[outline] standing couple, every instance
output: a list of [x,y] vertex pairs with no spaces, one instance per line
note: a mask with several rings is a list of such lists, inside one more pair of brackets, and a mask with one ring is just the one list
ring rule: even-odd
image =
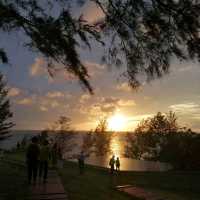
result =
[[115,160],[115,156],[113,155],[110,160],[109,163],[110,167],[110,171],[112,175],[116,169],[117,172],[118,171],[120,170],[120,161],[118,156]]
[[38,143],[38,139],[37,137],[33,137],[31,141],[31,144],[28,146],[26,154],[26,159],[28,171],[28,181],[30,185],[33,179],[33,184],[36,184],[36,181],[38,172],[39,170],[39,179],[40,181],[42,177],[43,179],[43,183],[46,183],[48,171],[48,163],[50,156],[50,149],[47,140],[43,141],[43,143],[39,145]]

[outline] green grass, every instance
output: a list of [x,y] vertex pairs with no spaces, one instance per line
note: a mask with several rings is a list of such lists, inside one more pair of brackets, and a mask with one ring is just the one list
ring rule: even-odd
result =
[[23,164],[25,161],[25,150],[24,149],[20,149],[18,150],[12,151],[14,152],[5,153],[5,157],[8,159],[10,159],[22,162]]
[[[29,188],[27,182],[27,172],[25,167],[18,166],[14,164],[9,164],[5,161],[4,160],[0,160],[0,200],[26,200],[29,195]],[[25,154],[24,150],[18,150],[9,153],[5,153],[4,157],[6,161],[7,160],[15,160],[21,163],[25,164]]]
[[[154,192],[166,200],[200,200],[200,172],[126,172],[121,172],[117,175],[111,176],[107,169],[90,166],[86,166],[85,175],[79,175],[77,163],[65,162],[64,168],[59,171],[63,184],[68,194],[70,200],[116,200],[132,200],[136,199],[116,190],[114,186],[121,185],[126,185],[128,184],[141,187],[148,191]],[[24,200],[28,193],[28,187],[26,184],[26,170],[13,168],[10,165],[4,164],[0,160],[0,199],[7,200]],[[24,151],[17,151],[12,153],[6,154],[6,158],[17,160],[24,162],[25,156]]]
[[116,190],[114,186],[121,185],[125,185],[129,184],[137,186],[144,188],[148,191],[152,191],[160,196],[164,199],[169,200],[200,200],[200,183],[199,185],[200,177],[200,172],[122,172],[118,175],[111,176],[106,169],[87,166],[84,175],[79,175],[78,171],[78,167],[76,163],[66,162],[63,169],[59,171],[65,188],[69,195],[69,199],[74,200],[108,200],[112,199],[121,200],[127,200],[134,199],[127,195]]
[[25,200],[28,194],[29,194],[26,175],[26,169],[20,169],[5,163],[2,162],[4,161],[0,161],[0,199],[3,200]]

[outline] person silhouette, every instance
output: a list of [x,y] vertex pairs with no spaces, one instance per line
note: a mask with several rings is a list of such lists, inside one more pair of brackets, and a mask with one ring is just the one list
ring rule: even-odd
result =
[[110,172],[112,175],[114,171],[115,161],[115,156],[113,155],[110,160],[109,162],[110,168]]
[[33,137],[30,144],[27,149],[26,156],[26,160],[28,172],[28,182],[30,185],[33,177],[33,183],[36,184],[37,173],[38,169],[38,162],[40,151],[38,144],[38,139],[37,137]]
[[81,151],[80,155],[78,157],[79,170],[80,174],[83,174],[84,173],[85,161],[85,156],[83,151]]
[[51,155],[52,153],[52,164],[55,168],[56,167],[58,159],[58,154],[57,156],[58,152],[58,147],[57,143],[53,143],[55,144],[53,145]]
[[45,140],[41,146],[40,151],[40,155],[39,159],[40,157],[39,168],[39,178],[41,179],[43,175],[43,183],[46,183],[48,171],[48,166],[50,155],[50,150],[47,139],[46,142]]
[[21,149],[20,148],[20,144],[21,143],[17,142],[17,150]]
[[118,156],[115,162],[116,162],[116,171],[120,171],[120,160]]

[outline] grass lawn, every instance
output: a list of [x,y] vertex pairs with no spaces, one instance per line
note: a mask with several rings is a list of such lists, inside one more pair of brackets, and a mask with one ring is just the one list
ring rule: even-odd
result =
[[[79,175],[78,167],[77,163],[69,162],[65,162],[63,169],[59,171],[63,184],[68,194],[70,200],[134,200],[134,198],[130,197],[126,194],[116,191],[115,186],[120,185],[126,185],[128,184],[141,187],[147,190],[158,194],[165,200],[200,200],[200,172],[126,172],[121,172],[117,175],[111,176],[107,169],[90,166],[86,166],[85,173],[84,175]],[[26,171],[22,169],[17,169],[5,164],[0,161],[0,200],[25,200],[28,193],[28,187],[26,184]],[[5,155],[10,159],[18,160],[24,162],[25,155],[23,151],[18,151]]]
[[10,159],[22,162],[23,163],[25,163],[25,158],[26,158],[25,154],[25,150],[23,149],[19,149],[21,150],[16,150],[12,152],[8,152],[10,153],[6,152],[5,155],[5,157],[8,159]]
[[76,163],[66,162],[63,169],[59,171],[65,188],[68,193],[70,200],[116,200],[127,200],[134,199],[123,193],[119,192],[114,189],[116,185],[125,185],[129,184],[142,187],[149,191],[155,192],[160,195],[166,200],[200,200],[200,172],[122,172],[118,175],[111,176],[106,169],[103,169],[90,166],[86,166],[85,175],[79,175],[78,171],[78,167]]
[[4,162],[0,160],[0,200],[25,200],[29,192],[28,193],[28,188],[26,174],[26,170],[24,169],[15,168],[15,167],[8,164],[2,163]]

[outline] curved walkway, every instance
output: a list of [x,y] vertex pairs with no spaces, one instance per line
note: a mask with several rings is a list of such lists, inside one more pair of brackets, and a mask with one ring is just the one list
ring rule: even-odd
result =
[[128,194],[133,197],[135,197],[139,199],[148,200],[165,200],[162,198],[157,196],[157,195],[147,191],[142,188],[129,185],[126,185],[122,186],[117,186],[117,190],[124,192]]
[[66,193],[62,184],[60,178],[57,173],[56,170],[49,170],[48,175],[48,180],[46,184],[45,184],[38,182],[35,186],[31,186],[31,193],[32,195],[30,199],[33,200],[68,200]]

